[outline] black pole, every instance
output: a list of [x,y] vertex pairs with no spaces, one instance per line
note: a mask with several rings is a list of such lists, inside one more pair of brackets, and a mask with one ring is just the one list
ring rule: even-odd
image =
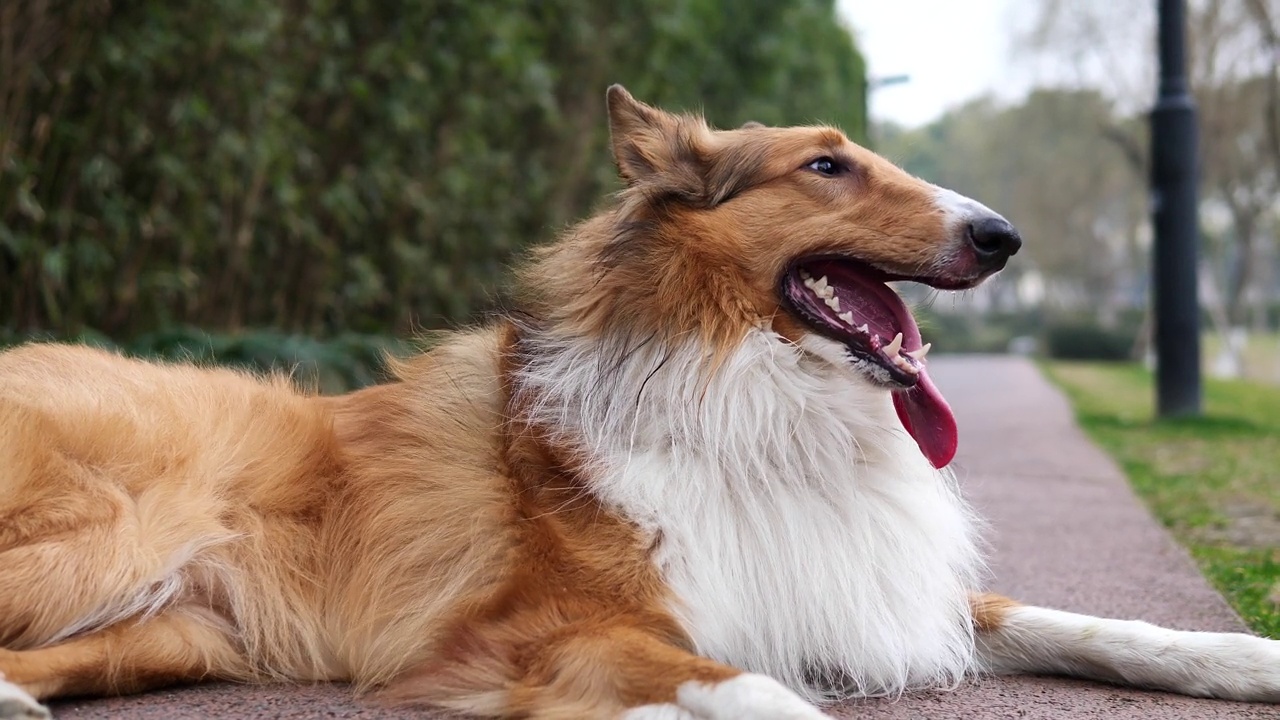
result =
[[1198,223],[1197,186],[1197,134],[1194,105],[1185,75],[1185,0],[1159,0],[1159,44],[1160,78],[1158,96],[1151,117],[1152,141],[1152,195],[1155,236],[1153,271],[1157,365],[1157,407],[1160,417],[1194,416],[1201,412],[1199,307],[1197,287],[1197,245]]

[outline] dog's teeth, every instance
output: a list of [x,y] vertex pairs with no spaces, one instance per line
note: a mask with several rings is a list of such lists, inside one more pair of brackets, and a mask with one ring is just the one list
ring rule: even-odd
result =
[[927,355],[931,348],[931,343],[927,343],[918,349],[913,351],[904,351],[904,354],[918,361],[923,361]]
[[811,289],[814,294],[824,301],[834,297],[834,289],[828,284],[826,275],[816,280],[805,280],[804,284]]
[[839,298],[834,295],[825,299],[826,304],[833,310],[839,313],[840,309],[840,303]]
[[[864,324],[856,328],[860,333],[867,334],[869,335],[870,333],[868,324],[864,323]],[[852,320],[849,320],[849,323],[852,324]]]
[[891,358],[893,358],[897,356],[902,346],[903,336],[900,331],[889,344],[883,348],[884,353]]
[[828,284],[825,276],[816,281],[814,285],[813,290],[817,295],[825,300],[834,297],[834,288]]
[[812,276],[810,274],[807,270],[801,269],[799,273],[802,278],[807,281],[812,280]]
[[839,314],[838,317],[847,324],[851,326],[853,325],[853,317],[851,311],[847,311]]

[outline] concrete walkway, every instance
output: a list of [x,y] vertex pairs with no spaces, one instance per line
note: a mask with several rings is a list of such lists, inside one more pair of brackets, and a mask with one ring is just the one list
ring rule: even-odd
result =
[[[1091,614],[1140,619],[1181,629],[1239,631],[1242,623],[1133,495],[1117,467],[1081,434],[1064,399],[1026,360],[1001,357],[939,358],[930,365],[934,378],[957,412],[961,433],[960,455],[954,465],[970,499],[991,524],[993,590],[1030,603]],[[954,691],[913,694],[895,701],[878,700],[847,703],[833,712],[840,718],[910,719],[977,718],[1184,718],[1280,718],[1280,708],[1191,699],[1059,679],[1018,677],[975,680]],[[430,714],[384,710],[352,699],[340,685],[302,688],[210,686],[159,692],[140,697],[55,704],[57,718],[364,718],[424,720]]]

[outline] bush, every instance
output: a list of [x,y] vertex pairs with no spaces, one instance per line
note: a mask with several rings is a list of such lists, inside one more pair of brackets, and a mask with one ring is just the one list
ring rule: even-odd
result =
[[587,212],[614,183],[608,155],[603,100],[606,84],[623,81],[641,98],[673,108],[702,109],[718,124],[832,122],[862,136],[864,67],[850,36],[836,21],[834,0],[619,0],[610,4],[585,0],[452,0],[375,2],[226,0],[214,3],[5,0],[0,36],[16,39],[0,77],[0,322],[15,332],[52,331],[65,336],[92,330],[125,339],[185,324],[231,332],[252,326],[325,336],[347,331],[402,334],[466,318],[487,306],[505,266],[521,249]]
[[1124,361],[1132,359],[1135,334],[1132,330],[1104,328],[1095,322],[1075,321],[1077,322],[1058,322],[1047,326],[1044,335],[1044,347],[1049,357],[1057,359],[1076,360]]
[[914,311],[924,340],[933,343],[938,352],[951,353],[1007,353],[1014,338],[1037,335],[1042,324],[1042,314],[1038,311],[990,313],[936,313],[924,307]]
[[[134,357],[230,366],[258,372],[284,372],[290,374],[300,386],[326,393],[339,393],[373,384],[385,378],[387,356],[406,356],[413,348],[411,344],[383,337],[345,333],[324,341],[308,337],[268,331],[259,331],[236,334],[210,334],[194,328],[178,327],[144,335],[125,343],[117,343],[99,333],[89,331],[66,340],[112,350]],[[28,341],[52,341],[57,339],[46,334],[20,335],[0,335],[0,346]]]

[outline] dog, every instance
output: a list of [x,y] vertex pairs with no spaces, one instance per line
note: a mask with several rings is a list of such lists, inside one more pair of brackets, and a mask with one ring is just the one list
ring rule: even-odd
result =
[[445,335],[416,358],[395,362],[392,381],[333,398],[300,391],[286,378],[135,360],[84,347],[32,343],[0,354],[0,673],[0,719],[44,716],[39,700],[71,695],[132,693],[182,681],[348,681],[384,700],[498,718],[817,719],[828,700],[954,686],[971,673],[1051,673],[1192,695],[1280,702],[1280,643],[1246,635],[1183,632],[1038,608],[982,592],[978,526],[946,468],[956,449],[956,421],[927,372],[927,349],[908,308],[886,281],[911,281],[946,290],[972,288],[1003,268],[1023,242],[1011,223],[978,202],[916,179],[829,127],[712,129],[702,118],[659,111],[614,85],[607,93],[612,152],[625,186],[611,205],[532,254],[516,279],[511,311],[482,326]]

